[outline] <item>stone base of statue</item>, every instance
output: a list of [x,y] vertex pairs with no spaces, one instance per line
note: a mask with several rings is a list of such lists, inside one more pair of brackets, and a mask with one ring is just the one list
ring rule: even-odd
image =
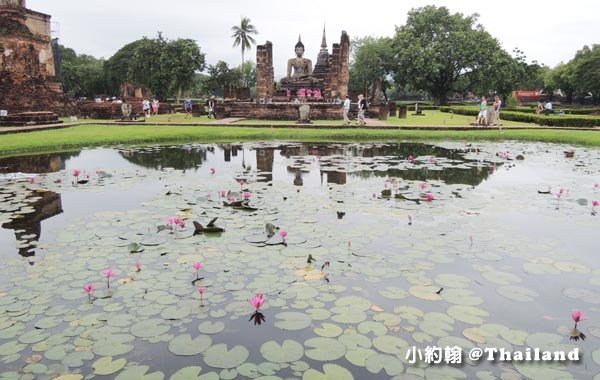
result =
[[298,108],[299,114],[298,123],[305,124],[311,123],[310,118],[310,106],[307,104],[303,104]]
[[324,81],[320,79],[315,77],[309,76],[310,77],[296,78],[283,78],[280,83],[280,87],[282,90],[289,89],[292,97],[298,97],[298,90],[302,88],[307,89],[317,89],[323,90],[324,86]]

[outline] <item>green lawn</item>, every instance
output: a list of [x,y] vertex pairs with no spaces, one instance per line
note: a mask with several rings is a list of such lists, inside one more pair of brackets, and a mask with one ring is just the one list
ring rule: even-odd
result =
[[[417,116],[413,115],[414,112],[409,111],[406,119],[401,119],[397,117],[389,117],[387,123],[391,125],[422,126],[467,126],[476,121],[473,116],[460,115],[451,113],[445,113],[438,110],[426,110],[422,111],[425,116]],[[536,124],[503,120],[500,122],[505,126],[535,126]],[[500,114],[500,118],[502,119],[502,114]]]
[[506,130],[502,133],[497,130],[482,131],[396,130],[368,129],[318,129],[284,128],[218,127],[118,125],[81,125],[74,127],[62,129],[4,135],[0,135],[0,156],[9,156],[23,153],[48,152],[92,146],[129,144],[201,142],[225,142],[259,140],[330,141],[382,141],[427,140],[491,141],[512,140],[556,142],[578,144],[592,146],[600,146],[600,132],[590,131],[555,130]]

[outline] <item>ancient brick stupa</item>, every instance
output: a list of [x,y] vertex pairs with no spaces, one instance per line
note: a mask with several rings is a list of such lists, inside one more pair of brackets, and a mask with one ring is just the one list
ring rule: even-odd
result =
[[52,120],[38,120],[46,118],[43,111],[63,113],[66,105],[66,98],[63,93],[56,66],[57,48],[57,41],[51,38],[50,22],[51,16],[27,9],[25,0],[0,0],[0,110],[6,111],[11,118],[25,112],[38,112],[38,115],[29,115],[35,120],[48,122]]

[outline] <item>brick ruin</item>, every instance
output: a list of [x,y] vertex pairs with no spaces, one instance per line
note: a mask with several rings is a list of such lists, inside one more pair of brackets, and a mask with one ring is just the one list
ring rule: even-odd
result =
[[[325,100],[334,99],[338,96],[341,100],[348,94],[349,72],[349,63],[350,41],[346,31],[342,31],[340,42],[332,45],[332,54],[328,53],[325,31],[323,29],[323,34],[321,48],[312,75],[322,83],[322,94]],[[272,44],[268,40],[265,45],[257,45],[257,95],[258,99],[265,99],[285,97],[285,90],[281,89],[277,90],[274,78]]]
[[[225,102],[217,108],[218,115],[226,117],[239,117],[259,119],[297,120],[299,116],[298,108],[301,104],[292,103],[286,94],[286,90],[283,85],[278,89],[274,78],[273,59],[273,47],[271,42],[267,41],[264,45],[258,45],[256,62],[257,78],[257,94],[258,102],[239,102]],[[350,41],[347,33],[342,31],[340,43],[333,44],[330,55],[326,43],[325,29],[323,35],[321,46],[313,72],[311,76],[321,90],[322,98],[318,101],[310,102],[310,119],[324,119],[337,120],[342,119],[342,113],[341,104],[334,104],[333,100],[337,98],[342,99],[348,94]]]
[[31,10],[26,8],[25,0],[0,0],[0,110],[6,110],[10,116],[21,112],[42,111],[52,111],[57,113],[64,114],[70,105],[69,100],[63,92],[55,59],[58,47],[57,40],[52,40],[50,25],[51,16]]

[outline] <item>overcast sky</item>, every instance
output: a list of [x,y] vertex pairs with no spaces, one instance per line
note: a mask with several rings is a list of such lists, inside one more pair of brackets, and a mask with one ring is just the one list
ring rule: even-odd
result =
[[[273,42],[274,70],[277,77],[285,75],[287,59],[294,57],[294,46],[300,33],[306,49],[305,57],[315,61],[320,48],[323,25],[326,26],[328,47],[340,40],[341,31],[346,30],[351,38],[367,36],[393,36],[396,27],[405,24],[408,10],[427,5],[446,6],[452,11],[469,15],[478,12],[480,22],[492,36],[498,39],[505,50],[511,52],[516,46],[524,51],[529,61],[535,60],[552,67],[561,62],[567,62],[585,45],[600,43],[600,0],[578,0],[556,3],[547,1],[511,0],[496,1],[450,0],[423,1],[415,0],[344,1],[330,0],[285,1],[281,0],[172,0],[168,1],[148,0],[27,0],[28,8],[52,15],[53,27],[62,44],[73,49],[79,54],[84,53],[99,57],[108,58],[124,45],[145,36],[154,37],[159,30],[167,39],[190,38],[197,41],[209,65],[223,59],[233,68],[241,63],[241,48],[232,48],[231,27],[239,24],[242,16],[249,17],[260,33],[255,37],[258,44],[264,44],[267,40]],[[254,47],[244,57],[254,61],[256,51]]]

